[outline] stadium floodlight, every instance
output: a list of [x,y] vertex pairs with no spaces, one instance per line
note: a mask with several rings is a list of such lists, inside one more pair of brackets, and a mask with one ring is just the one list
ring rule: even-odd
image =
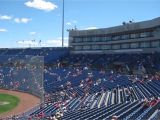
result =
[[126,22],[124,21],[121,23],[124,25],[126,25]]
[[61,2],[63,2],[62,5],[63,3],[62,8],[62,47],[64,47],[64,0]]

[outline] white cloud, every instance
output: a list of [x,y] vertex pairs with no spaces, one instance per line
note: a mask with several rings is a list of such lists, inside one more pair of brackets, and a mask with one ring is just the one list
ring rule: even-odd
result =
[[25,5],[29,7],[38,9],[46,11],[51,11],[57,8],[59,6],[56,5],[51,2],[44,0],[31,0],[27,2],[25,2]]
[[13,18],[11,16],[5,15],[0,15],[0,20],[11,20]]
[[77,23],[77,21],[75,20],[73,20],[68,22],[67,21],[66,25],[70,26]]
[[2,28],[0,28],[0,32],[7,32],[9,30]]
[[[59,37],[56,39],[47,40],[46,44],[47,46],[60,47],[62,46],[62,42],[61,37]],[[68,41],[67,43],[68,38],[66,36],[64,39],[64,46],[68,46]]]
[[[64,37],[64,40],[68,40],[68,37]],[[62,40],[62,37],[58,37],[58,39]]]
[[85,28],[85,30],[97,29],[97,27],[87,27],[89,28]]
[[0,15],[0,20],[12,20],[17,23],[27,23],[31,21],[31,20],[32,19],[28,18],[23,17],[25,18],[20,18],[14,17],[7,15]]
[[37,34],[35,33],[37,32],[31,32],[28,34],[33,35]]
[[27,23],[31,21],[31,19],[29,18],[16,18],[13,20],[17,23]]
[[19,18],[15,18],[14,20],[16,23],[20,23],[20,19]]
[[73,24],[71,22],[67,22],[67,23],[65,24],[69,26]]
[[24,23],[29,23],[27,22],[31,21],[31,19],[25,18],[21,18],[21,22]]
[[34,40],[21,40],[16,42],[19,44],[25,46],[37,46],[38,44],[38,42]]

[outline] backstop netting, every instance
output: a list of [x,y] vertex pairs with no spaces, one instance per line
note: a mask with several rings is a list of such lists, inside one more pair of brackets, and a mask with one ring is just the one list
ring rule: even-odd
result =
[[31,56],[27,55],[23,56],[19,55],[15,56],[9,56],[3,55],[5,56],[0,56],[0,89],[6,89],[20,91],[29,93],[39,97],[43,102],[44,91],[43,86],[43,75],[44,61],[44,57],[40,56]]

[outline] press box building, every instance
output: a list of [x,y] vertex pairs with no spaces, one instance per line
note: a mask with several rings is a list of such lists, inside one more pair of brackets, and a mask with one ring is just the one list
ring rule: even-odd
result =
[[75,29],[69,30],[69,46],[71,49],[71,53],[78,54],[78,53],[85,54],[110,54],[131,53],[142,52],[140,53],[159,52],[160,50],[160,17],[151,20],[139,22],[136,23],[131,21],[132,22],[126,23],[124,22],[122,25],[108,28],[97,29],[89,30],[77,30]]

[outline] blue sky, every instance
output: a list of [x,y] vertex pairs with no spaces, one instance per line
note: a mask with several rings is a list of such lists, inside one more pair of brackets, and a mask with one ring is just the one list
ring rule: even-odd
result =
[[[39,46],[48,47],[61,46],[61,28],[62,6],[62,0],[0,0],[0,48],[26,47],[30,46],[35,47]],[[114,26],[119,25],[124,21],[128,21],[132,19],[136,22],[153,19],[153,18],[160,17],[160,0],[65,0],[65,40],[65,45],[67,45],[68,34],[66,30],[72,28],[76,25],[78,29],[84,29],[101,28],[110,27]],[[41,44],[38,43],[41,39]]]

